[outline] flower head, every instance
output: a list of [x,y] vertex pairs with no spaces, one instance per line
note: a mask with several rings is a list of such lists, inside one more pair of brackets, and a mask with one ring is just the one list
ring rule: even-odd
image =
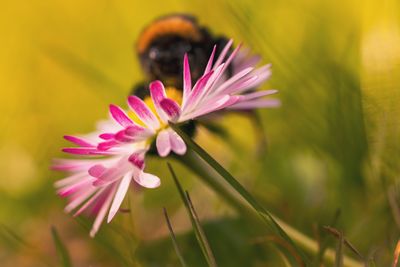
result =
[[[258,58],[254,57],[246,58],[246,53],[239,53],[240,46],[235,49],[226,60],[224,60],[232,44],[231,40],[225,47],[213,65],[216,46],[213,50],[203,74],[192,87],[191,75],[188,57],[184,55],[183,86],[181,101],[177,101],[168,95],[162,81],[155,81],[150,84],[149,88],[152,102],[148,105],[142,100],[136,96],[128,96],[128,104],[136,119],[131,119],[123,109],[113,105],[110,106],[110,113],[114,120],[125,128],[115,134],[114,138],[101,144],[99,149],[111,146],[118,146],[126,142],[133,143],[143,139],[155,139],[159,156],[165,157],[172,151],[180,155],[186,153],[186,146],[182,139],[168,126],[168,122],[181,123],[198,118],[223,109],[249,109],[278,106],[279,102],[275,99],[264,99],[263,97],[276,93],[276,90],[253,91],[271,76],[270,64],[255,69]],[[227,77],[228,69],[233,62],[237,63],[232,77]],[[235,62],[235,57],[240,55],[239,59]]]
[[68,177],[56,182],[59,195],[69,199],[69,203],[64,210],[68,212],[77,209],[75,216],[86,210],[97,215],[91,232],[91,236],[95,235],[108,212],[107,222],[111,221],[118,210],[131,183],[132,179],[143,187],[154,188],[160,186],[160,178],[145,172],[145,156],[151,146],[155,142],[158,154],[162,157],[169,155],[171,151],[179,155],[185,154],[187,149],[186,145],[180,136],[169,127],[169,122],[182,123],[225,109],[251,109],[263,107],[272,107],[280,104],[275,100],[262,98],[277,92],[276,90],[253,91],[271,76],[270,65],[254,68],[258,61],[258,57],[247,57],[246,53],[240,53],[240,45],[227,57],[233,41],[229,41],[213,64],[216,46],[213,50],[203,74],[192,87],[192,82],[188,56],[184,56],[183,84],[182,93],[165,87],[161,81],[153,81],[149,87],[151,99],[143,100],[133,95],[128,97],[128,105],[131,110],[127,111],[115,105],[110,105],[109,110],[112,119],[100,125],[97,131],[85,137],[65,136],[78,147],[64,148],[64,152],[82,156],[86,158],[56,160],[53,167],[58,170],[66,171],[70,173]]
[[154,188],[160,186],[160,181],[158,177],[143,171],[145,166],[144,157],[146,151],[140,143],[122,145],[117,147],[112,147],[106,151],[98,148],[101,138],[107,138],[107,132],[116,130],[118,127],[112,120],[101,123],[98,131],[84,137],[65,136],[64,138],[79,147],[67,148],[62,150],[68,153],[88,157],[83,159],[56,159],[53,164],[53,169],[68,172],[69,176],[56,182],[55,186],[59,195],[68,198],[69,202],[65,209],[66,213],[75,210],[74,216],[78,216],[85,211],[96,216],[90,235],[93,237],[98,230],[102,222],[108,213],[107,222],[110,222],[117,212],[133,179],[137,183],[142,186],[148,188]]

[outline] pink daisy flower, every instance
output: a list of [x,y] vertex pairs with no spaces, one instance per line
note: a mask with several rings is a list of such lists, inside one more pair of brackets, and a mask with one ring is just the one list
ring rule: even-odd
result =
[[144,156],[146,151],[140,143],[132,144],[110,148],[106,151],[97,149],[97,145],[101,140],[102,133],[120,129],[113,121],[101,122],[99,130],[85,137],[64,136],[65,139],[77,145],[78,147],[62,149],[65,152],[78,155],[83,155],[90,158],[68,159],[55,159],[52,168],[56,170],[68,172],[69,176],[56,182],[57,193],[62,197],[68,198],[69,202],[65,208],[66,213],[76,210],[73,216],[77,216],[84,212],[88,213],[96,216],[93,226],[89,234],[93,237],[96,234],[103,220],[107,216],[107,222],[110,222],[119,209],[130,185],[133,180],[140,185],[147,188],[154,188],[160,186],[160,181],[158,177],[144,172]]
[[[142,100],[136,96],[128,96],[128,105],[140,121],[141,125],[134,122],[122,108],[114,105],[110,105],[110,113],[114,120],[125,128],[113,135],[109,135],[110,139],[99,144],[98,149],[106,151],[109,147],[119,146],[125,143],[134,143],[145,138],[155,138],[158,153],[161,157],[165,157],[172,151],[180,155],[186,153],[186,146],[182,139],[168,126],[168,122],[181,123],[198,118],[223,109],[249,109],[271,107],[277,107],[280,103],[275,99],[265,99],[264,97],[277,93],[277,90],[254,91],[254,88],[258,87],[270,77],[271,73],[269,64],[258,68],[254,66],[258,61],[257,57],[246,57],[246,53],[239,53],[240,46],[235,49],[225,61],[224,60],[232,44],[232,40],[227,44],[214,64],[215,46],[202,77],[192,87],[190,68],[187,55],[184,56],[183,85],[183,93],[181,103],[168,97],[162,81],[154,81],[149,86],[152,103],[155,112]],[[231,63],[235,63],[235,74],[227,79],[228,68]],[[238,55],[238,60],[234,60]]]
[[[259,68],[254,67],[258,61],[258,57],[250,57],[245,53],[239,53],[240,45],[227,57],[229,51],[232,44],[232,40],[227,44],[214,64],[215,46],[202,76],[192,87],[190,67],[187,55],[184,56],[183,85],[182,96],[170,94],[161,81],[154,81],[149,86],[151,98],[147,102],[133,95],[128,97],[129,112],[115,105],[110,105],[109,111],[112,119],[100,125],[97,131],[85,137],[64,136],[78,147],[62,149],[65,152],[86,157],[77,159],[61,159],[55,161],[53,169],[69,172],[69,176],[55,183],[60,196],[68,198],[69,202],[65,209],[68,213],[76,209],[75,216],[85,211],[91,213],[96,216],[90,235],[94,237],[106,215],[108,223],[112,220],[119,208],[133,179],[138,184],[147,188],[154,188],[160,186],[160,179],[154,175],[144,172],[145,164],[145,155],[155,141],[158,154],[162,157],[169,155],[171,151],[179,155],[185,154],[187,149],[186,145],[180,136],[170,128],[168,122],[181,123],[225,109],[249,109],[279,106],[278,100],[263,98],[278,92],[274,90],[253,91],[271,76],[270,65],[266,65]],[[229,78],[228,71],[232,63],[233,75]]]

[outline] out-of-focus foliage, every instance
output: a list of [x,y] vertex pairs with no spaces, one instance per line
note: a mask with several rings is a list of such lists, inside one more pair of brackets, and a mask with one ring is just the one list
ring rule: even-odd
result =
[[[54,224],[69,253],[74,266],[178,266],[178,259],[173,249],[163,217],[162,207],[167,207],[182,251],[189,266],[204,266],[204,261],[164,161],[155,158],[147,165],[162,178],[162,186],[154,190],[134,191],[123,206],[132,212],[119,214],[110,225],[104,225],[95,240],[89,238],[87,229],[91,221],[84,219],[74,219],[62,212],[64,202],[56,197],[52,184],[61,175],[48,170],[52,157],[61,157],[60,148],[65,145],[61,135],[92,131],[95,121],[106,116],[108,103],[123,104],[134,83],[143,80],[134,51],[134,43],[142,28],[156,17],[173,12],[192,13],[215,33],[233,37],[237,43],[241,41],[273,65],[273,76],[267,86],[279,89],[283,107],[276,110],[263,110],[259,112],[268,142],[268,150],[258,154],[257,141],[249,118],[242,115],[230,115],[221,120],[230,137],[226,139],[211,135],[204,128],[199,131],[197,140],[226,167],[268,208],[287,222],[315,239],[323,239],[330,234],[319,230],[320,226],[330,224],[337,210],[341,211],[337,226],[361,253],[375,257],[378,266],[389,266],[399,234],[400,220],[399,198],[400,153],[400,4],[394,0],[372,1],[325,1],[311,0],[295,1],[183,0],[151,2],[141,1],[17,1],[4,2],[0,12],[0,171],[0,266],[51,266],[59,263],[50,230]],[[266,230],[255,228],[234,213],[223,201],[182,166],[173,162],[183,186],[189,190],[217,262],[221,266],[284,266],[278,250],[271,246]]]

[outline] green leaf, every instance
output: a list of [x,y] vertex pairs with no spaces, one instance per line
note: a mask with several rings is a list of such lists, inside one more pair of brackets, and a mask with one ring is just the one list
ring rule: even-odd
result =
[[211,249],[209,245],[203,230],[202,229],[198,218],[193,206],[186,191],[186,195],[171,165],[168,162],[167,164],[173,178],[181,198],[189,215],[191,222],[195,232],[196,237],[209,266],[216,267],[217,265]]
[[171,224],[166,210],[164,207],[163,210],[166,221],[170,234],[173,245],[180,262],[183,267],[185,267],[187,266],[181,252],[177,243],[175,235]]
[[56,249],[60,261],[60,265],[64,267],[72,267],[71,262],[69,254],[65,246],[59,236],[55,227],[53,226],[52,225],[51,230],[52,236]]
[[222,176],[222,178],[232,186],[232,188],[236,190],[260,216],[265,223],[270,227],[272,231],[279,235],[289,243],[296,251],[300,256],[303,261],[307,265],[309,265],[309,261],[304,253],[292,240],[287,234],[279,225],[268,211],[263,208],[243,186],[224,168],[212,157],[202,148],[196,143],[180,129],[177,125],[170,123],[171,128],[179,134],[188,146],[192,149],[205,161],[216,171]]

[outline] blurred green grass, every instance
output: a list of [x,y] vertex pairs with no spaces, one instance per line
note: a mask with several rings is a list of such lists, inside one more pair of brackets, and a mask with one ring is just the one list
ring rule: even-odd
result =
[[[51,158],[61,156],[62,134],[89,132],[96,120],[106,117],[108,103],[123,104],[131,86],[143,78],[133,49],[136,38],[143,27],[158,16],[174,12],[192,13],[215,33],[230,36],[261,54],[264,61],[273,63],[273,77],[267,86],[279,89],[283,105],[280,109],[259,111],[269,144],[266,154],[258,155],[254,133],[247,118],[232,114],[220,122],[229,130],[229,141],[211,135],[204,130],[199,131],[198,141],[225,166],[270,209],[292,225],[316,239],[316,226],[329,224],[337,209],[341,211],[338,227],[366,255],[376,250],[377,266],[388,266],[399,234],[399,209],[392,204],[399,202],[398,180],[400,171],[400,38],[399,3],[393,0],[379,1],[238,1],[219,0],[215,1],[163,1],[156,4],[139,1],[103,1],[67,2],[58,0],[36,2],[8,1],[0,12],[1,33],[0,56],[0,130],[0,222],[34,246],[35,250],[20,245],[10,246],[10,236],[5,233],[0,240],[0,260],[3,266],[36,266],[42,257],[55,264],[57,260],[51,240],[50,225],[56,225],[76,266],[117,266],[121,264],[109,250],[111,244],[125,244],[113,247],[132,260],[127,247],[138,248],[133,258],[138,266],[174,266],[177,262],[162,216],[162,206],[166,206],[183,243],[192,266],[202,266],[200,251],[191,250],[194,239],[175,189],[168,175],[164,160],[153,159],[148,166],[163,178],[163,187],[131,196],[133,226],[127,214],[122,214],[110,225],[133,232],[137,245],[122,240],[108,227],[102,227],[102,242],[90,240],[85,230],[68,215],[62,214],[63,202],[56,197],[51,183],[62,175],[48,171]],[[234,212],[186,170],[176,164],[181,181],[190,191],[202,220],[218,263],[222,266],[242,266],[251,257],[250,266],[281,265],[277,253],[266,244],[249,245],[249,241],[265,234],[261,229],[257,231],[234,217]],[[232,250],[241,260],[231,261]]]

